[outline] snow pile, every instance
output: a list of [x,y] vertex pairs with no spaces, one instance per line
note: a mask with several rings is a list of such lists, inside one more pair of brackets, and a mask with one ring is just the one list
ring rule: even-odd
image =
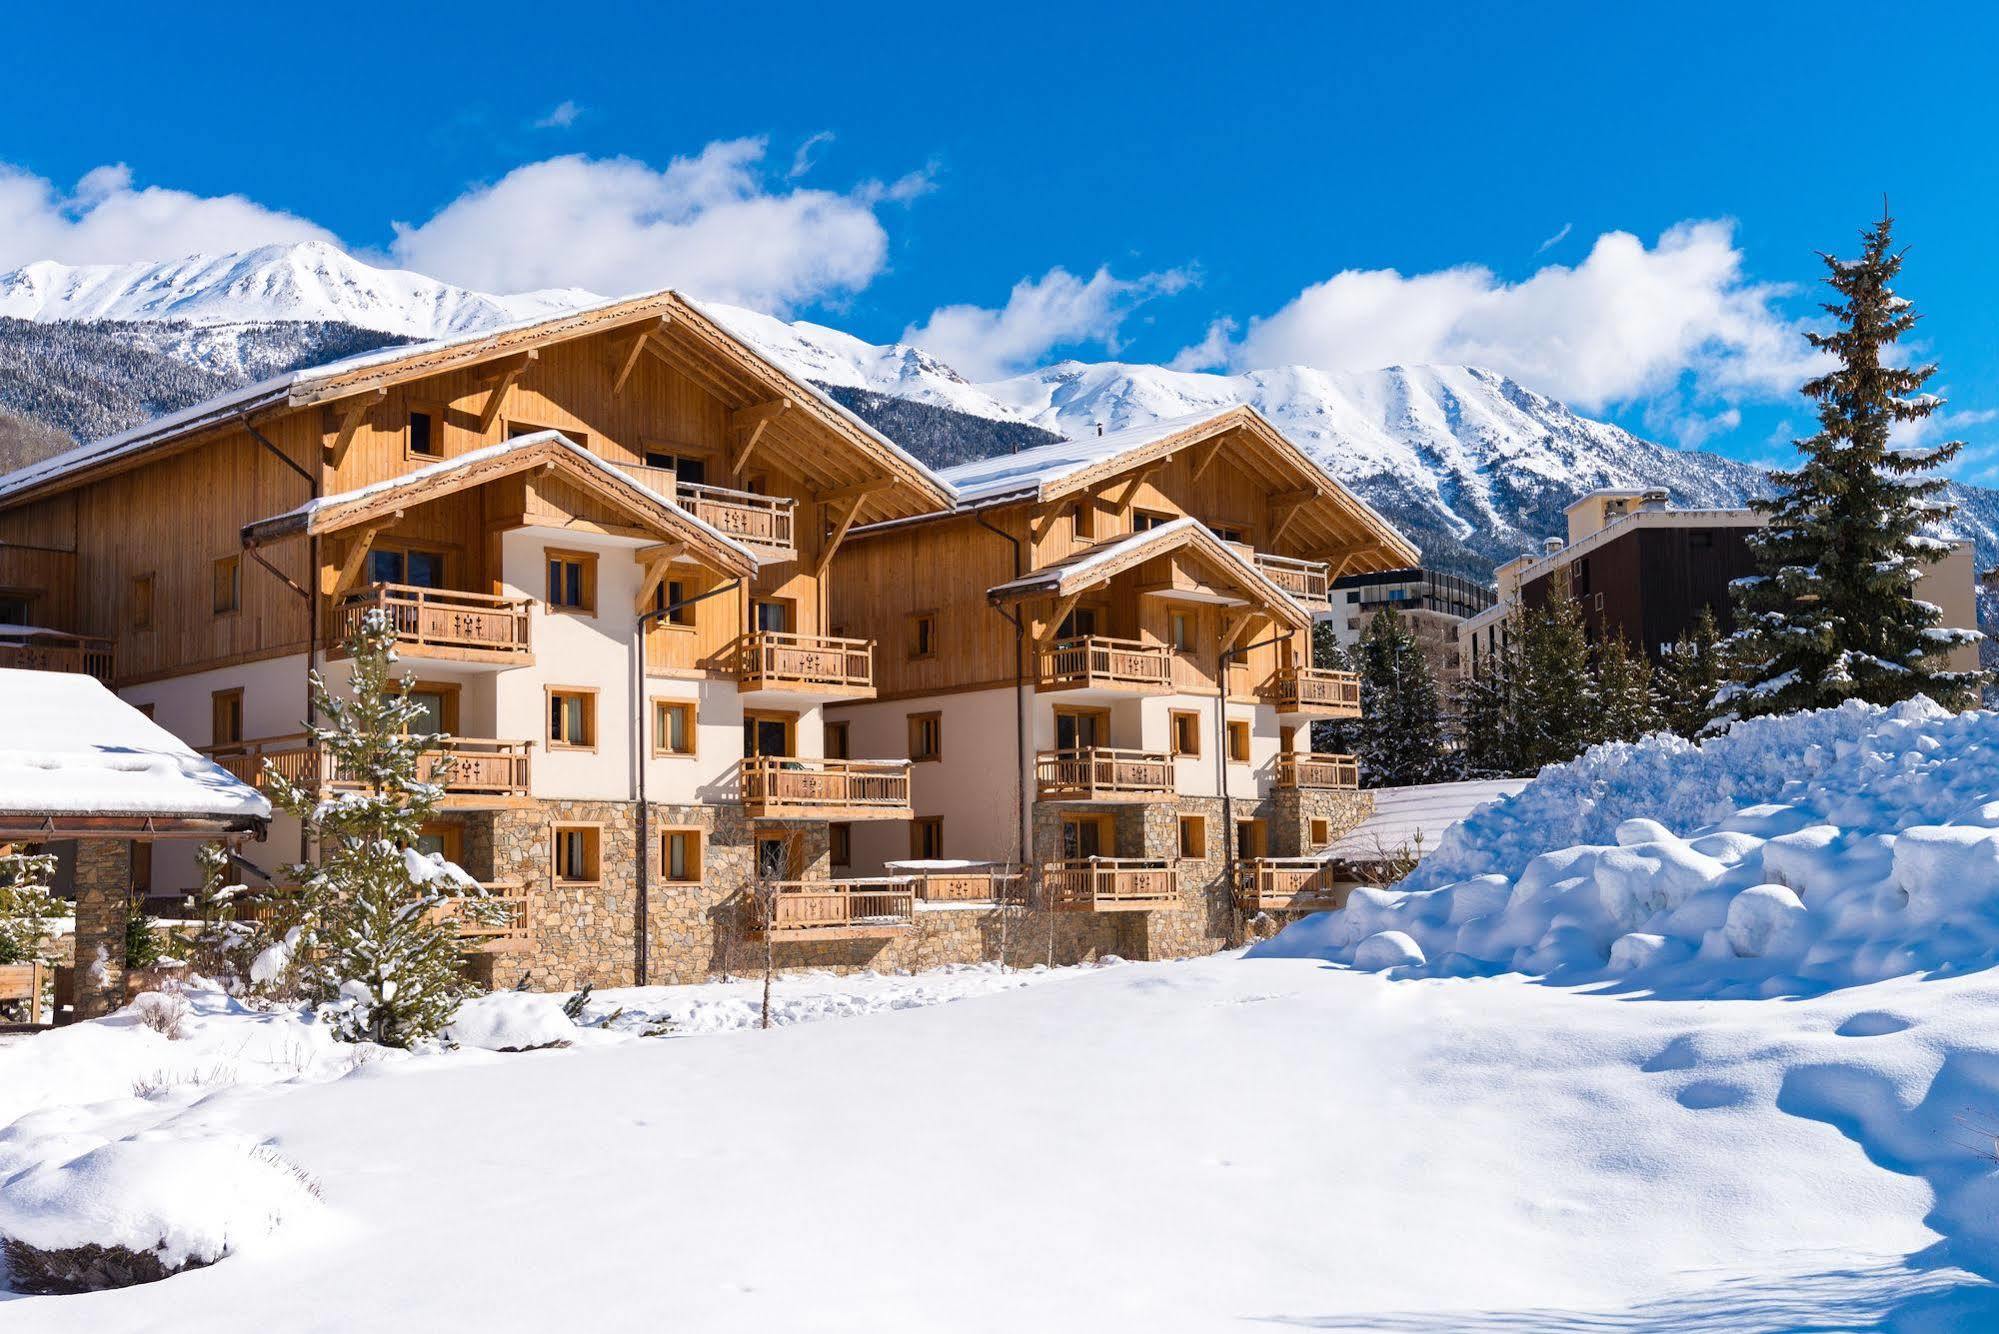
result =
[[1524,791],[1458,825],[1398,890],[1356,889],[1343,910],[1300,921],[1257,951],[1270,956],[1323,957],[1371,970],[1402,968],[1412,975],[1467,976],[1513,971],[1568,979],[1610,973],[1733,995],[1768,995],[1859,984],[1912,972],[1977,969],[1999,962],[1999,712],[1952,715],[1920,699],[1887,710],[1851,702],[1839,709],[1751,721],[1699,746],[1671,736],[1598,747],[1572,763],[1548,769]]
[[462,1003],[441,1037],[457,1045],[501,1052],[515,1052],[569,1045],[578,1037],[579,1030],[563,1011],[564,997],[543,993],[519,992],[499,992],[472,998]]

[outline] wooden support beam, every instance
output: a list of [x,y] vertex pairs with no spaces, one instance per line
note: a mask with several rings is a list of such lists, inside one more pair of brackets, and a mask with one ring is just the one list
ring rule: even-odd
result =
[[662,315],[655,321],[648,321],[634,327],[629,343],[616,355],[614,380],[612,388],[613,396],[619,395],[646,348],[647,340],[666,326],[671,316]]
[[1060,502],[1056,502],[1051,504],[1034,522],[1031,534],[1032,543],[1037,546],[1050,535],[1056,522],[1068,509],[1068,504]]
[[779,398],[731,411],[729,415],[729,429],[743,441],[732,460],[731,473],[740,476],[766,429],[774,420],[791,407],[790,398]]
[[1221,643],[1221,649],[1225,654],[1232,649],[1255,618],[1255,611],[1244,611],[1231,616],[1224,625]]
[[490,386],[488,399],[478,421],[481,434],[490,429],[500,410],[506,392],[538,357],[538,349],[528,349],[493,365],[481,381]]
[[393,516],[368,525],[357,530],[350,539],[328,593],[331,598],[337,599],[346,593],[356,583],[377,535],[402,515],[398,512]]
[[1227,437],[1221,437],[1206,445],[1196,464],[1191,476],[1191,482],[1198,483],[1212,464],[1217,460]]
[[863,482],[814,493],[815,501],[825,504],[838,504],[851,500],[865,499],[869,495],[894,486],[893,478],[874,478]]
[[863,491],[849,497],[835,524],[833,530],[822,547],[814,569],[814,577],[823,577],[834,555],[845,538],[869,492]]
[[635,560],[643,567],[642,583],[635,601],[635,613],[642,614],[650,609],[656,591],[663,584],[674,561],[685,549],[684,544],[669,544],[646,548],[634,553]]
[[1269,528],[1266,541],[1273,548],[1305,505],[1321,497],[1316,489],[1304,490],[1284,493],[1271,497]]
[[1060,627],[1082,598],[1084,592],[1080,591],[1060,599],[1057,604],[1050,619],[1040,633],[1036,635],[1037,646],[1045,647],[1052,643],[1059,637]]
[[378,388],[370,392],[357,395],[337,405],[328,405],[324,411],[325,429],[335,432],[335,439],[322,447],[326,461],[331,467],[338,468],[342,462],[360,423],[371,410],[387,398],[387,389]]
[[1141,467],[1130,476],[1121,496],[1113,505],[1113,512],[1121,520],[1129,510],[1140,487],[1152,476],[1165,466],[1166,459],[1158,459]]

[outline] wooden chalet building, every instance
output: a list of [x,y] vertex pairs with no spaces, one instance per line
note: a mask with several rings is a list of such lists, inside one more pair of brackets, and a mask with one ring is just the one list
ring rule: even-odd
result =
[[[797,887],[783,913],[835,931],[891,912],[828,881],[829,821],[909,820],[909,768],[901,752],[827,751],[825,706],[875,694],[875,645],[831,632],[826,573],[851,530],[948,508],[951,489],[859,419],[751,351],[692,301],[666,292],[455,340],[394,348],[270,380],[0,478],[0,665],[89,672],[236,775],[256,782],[266,762],[337,791],[344,779],[303,736],[309,668],[342,685],[344,633],[370,610],[388,615],[448,766],[443,810],[425,840],[515,902],[514,925],[490,954],[496,983],[551,986],[701,979],[732,944],[739,892],[755,873]],[[282,817],[250,855],[272,874],[303,851],[297,823]],[[162,845],[149,868],[155,895],[193,882],[192,851]]]
[[1065,953],[1161,957],[1210,950],[1226,937],[1233,890],[1255,886],[1259,864],[1314,853],[1367,813],[1351,756],[1312,753],[1311,721],[1359,715],[1357,679],[1311,666],[1311,619],[1329,610],[1330,583],[1341,575],[1413,565],[1412,546],[1251,409],[1241,408],[1021,451],[944,471],[958,496],[950,509],[856,527],[833,566],[829,613],[836,632],[876,643],[875,693],[827,706],[827,744],[834,753],[909,757],[914,818],[904,823],[833,824],[834,871],[866,876],[912,865],[1013,864],[1031,867],[1049,904],[1066,912]]

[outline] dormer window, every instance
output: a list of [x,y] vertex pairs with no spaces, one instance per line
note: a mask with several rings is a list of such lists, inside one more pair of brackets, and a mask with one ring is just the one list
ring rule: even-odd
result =
[[406,445],[409,455],[420,458],[438,458],[442,456],[442,446],[437,415],[429,409],[412,409],[408,416]]

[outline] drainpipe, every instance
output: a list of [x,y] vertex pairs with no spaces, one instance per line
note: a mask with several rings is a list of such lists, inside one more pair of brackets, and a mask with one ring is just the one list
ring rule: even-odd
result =
[[[1015,632],[1014,696],[1016,708],[1015,749],[1015,828],[1018,858],[1025,876],[1031,841],[1028,814],[1025,738],[1027,730],[1025,668],[1026,632],[1023,618],[1017,609],[1009,610],[995,605],[994,609],[1013,624]],[[1019,538],[994,525],[981,513],[975,512],[973,516],[977,524],[1007,541],[1012,548],[1013,578],[1017,579],[1024,573],[1022,544]]]
[[[254,542],[247,538],[242,541],[245,551],[301,594],[308,614],[306,699],[304,720],[309,731],[316,723],[316,708],[310,681],[316,666],[319,633],[318,596],[320,560],[320,538],[315,534],[308,539],[308,587],[300,589],[297,584],[281,574],[256,550]],[[304,479],[308,486],[310,500],[321,499],[322,483],[319,474],[300,465],[259,430],[244,412],[239,418],[240,424],[256,443]],[[309,841],[308,836],[302,825],[300,832],[300,861],[308,861]]]
[[635,832],[635,985],[649,985],[649,810],[647,790],[648,759],[645,729],[645,632],[651,624],[705,600],[735,591],[744,582],[738,578],[696,595],[640,614],[635,620],[632,691],[632,741],[637,774],[637,806]]
[[1228,766],[1226,712],[1228,697],[1228,670],[1233,662],[1245,658],[1251,649],[1288,642],[1294,636],[1287,634],[1220,651],[1218,658],[1218,768],[1220,793],[1223,806],[1227,888],[1230,899],[1231,947],[1240,942],[1234,939],[1240,915],[1235,908],[1235,894],[1239,882],[1240,866],[1233,815],[1233,801],[1228,782]]

